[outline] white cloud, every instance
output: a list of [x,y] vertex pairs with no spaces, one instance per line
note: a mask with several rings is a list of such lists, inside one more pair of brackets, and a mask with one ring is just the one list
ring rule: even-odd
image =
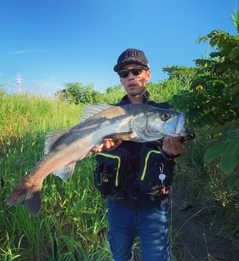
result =
[[28,53],[39,52],[39,50],[33,50],[29,49],[31,50],[24,50],[12,51],[4,53],[1,53],[0,56],[15,55],[25,54]]

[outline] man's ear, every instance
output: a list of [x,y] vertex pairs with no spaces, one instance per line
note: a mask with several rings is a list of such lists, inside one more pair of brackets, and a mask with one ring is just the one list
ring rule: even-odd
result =
[[151,71],[149,70],[144,71],[146,72],[145,75],[146,81],[148,81],[150,79],[151,75]]

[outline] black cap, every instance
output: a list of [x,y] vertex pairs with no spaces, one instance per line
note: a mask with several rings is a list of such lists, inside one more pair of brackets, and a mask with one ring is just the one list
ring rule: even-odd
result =
[[136,49],[130,48],[126,50],[118,57],[117,63],[114,67],[114,71],[117,72],[121,69],[121,67],[127,64],[129,64],[133,63],[142,65],[148,68],[149,70],[149,66],[148,61],[143,51]]

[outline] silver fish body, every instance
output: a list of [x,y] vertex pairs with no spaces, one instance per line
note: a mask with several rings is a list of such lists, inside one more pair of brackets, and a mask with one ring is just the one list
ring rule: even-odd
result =
[[37,215],[41,206],[41,189],[43,180],[52,172],[61,178],[65,181],[72,176],[76,162],[83,159],[91,154],[92,148],[102,146],[104,139],[109,138],[125,140],[136,142],[141,142],[154,141],[162,138],[166,136],[179,137],[183,137],[188,135],[184,126],[185,118],[185,114],[176,111],[164,109],[142,104],[130,104],[118,106],[105,105],[102,104],[98,105],[86,105],[85,112],[80,123],[69,129],[64,129],[55,131],[48,134],[45,143],[44,155],[35,166],[30,173],[25,176],[15,188],[7,200],[7,205],[22,205],[33,215]]

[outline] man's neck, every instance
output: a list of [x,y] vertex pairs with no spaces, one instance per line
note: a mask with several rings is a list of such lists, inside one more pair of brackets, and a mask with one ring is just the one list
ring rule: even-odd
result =
[[129,101],[130,99],[131,104],[143,104],[144,102],[144,94],[139,94],[141,95],[132,96],[128,95]]

